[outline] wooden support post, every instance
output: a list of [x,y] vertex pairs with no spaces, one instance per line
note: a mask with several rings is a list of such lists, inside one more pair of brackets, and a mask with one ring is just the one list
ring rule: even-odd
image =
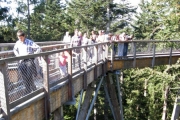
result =
[[84,89],[87,89],[87,47],[86,47],[82,49],[84,50],[83,51],[84,65],[84,77],[83,75],[84,79],[83,85]]
[[44,63],[43,66],[43,73],[44,83],[45,97],[45,116],[46,120],[49,120],[50,116],[50,111],[51,113],[50,108],[50,96],[49,81],[49,72],[48,59],[49,59],[48,56],[49,55],[45,56],[45,61],[42,63]]
[[87,88],[84,100],[79,114],[78,119],[79,120],[85,120],[88,110],[88,106],[89,107],[93,92],[95,89],[93,86],[94,86],[95,82],[94,82],[90,84]]
[[120,111],[117,97],[115,93],[116,93],[115,86],[113,83],[113,81],[111,73],[108,73],[108,77],[107,82],[108,89],[111,99],[113,107],[115,114],[116,120],[121,120],[120,113]]
[[68,98],[69,100],[73,100],[73,96],[72,89],[73,91],[72,86],[72,49],[67,53],[69,53],[68,56],[68,81],[69,79],[68,86]]
[[64,120],[63,110],[63,106],[59,107],[54,113],[54,119],[52,120]]
[[0,83],[1,87],[0,92],[1,100],[0,98],[1,103],[1,107],[3,111],[5,116],[5,120],[11,120],[10,109],[9,101],[8,88],[8,80],[7,75],[8,77],[7,70],[7,63],[3,63],[5,64],[0,65]]

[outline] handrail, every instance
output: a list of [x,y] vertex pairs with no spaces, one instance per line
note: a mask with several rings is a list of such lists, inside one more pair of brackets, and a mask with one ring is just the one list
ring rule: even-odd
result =
[[[41,45],[49,45],[52,44],[50,45],[55,44],[62,44],[66,42],[60,41],[47,41],[45,42],[35,42],[36,44]],[[15,44],[16,43],[0,43],[0,47],[13,47]]]
[[[103,43],[98,43],[91,45],[81,46],[70,48],[61,49],[49,51],[39,53],[35,54],[28,55],[24,56],[20,56],[7,58],[0,59],[0,63],[4,63],[2,62],[4,61],[8,62],[17,60],[26,59],[38,57],[47,55],[54,54],[60,52],[67,51],[75,49],[83,48],[87,46],[88,47],[96,46],[99,45],[103,45],[109,42],[105,42]],[[60,45],[51,45],[53,46],[48,46],[42,47],[42,49],[51,48],[53,48],[58,46]],[[12,51],[8,53],[13,53],[13,51]],[[0,55],[1,57],[1,53]]]
[[[43,51],[55,48],[56,48],[63,46],[62,47],[67,44],[56,44],[54,45],[43,46],[41,47],[42,51]],[[9,55],[14,55],[14,54],[13,50],[8,50],[10,51],[1,51],[0,53],[0,57],[8,56]]]

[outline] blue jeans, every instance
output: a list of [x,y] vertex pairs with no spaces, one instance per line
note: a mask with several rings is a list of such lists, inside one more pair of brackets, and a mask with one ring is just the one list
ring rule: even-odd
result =
[[128,48],[128,43],[124,43],[123,54],[123,56],[127,56]]
[[124,45],[124,43],[118,43],[118,57],[124,56],[123,55]]

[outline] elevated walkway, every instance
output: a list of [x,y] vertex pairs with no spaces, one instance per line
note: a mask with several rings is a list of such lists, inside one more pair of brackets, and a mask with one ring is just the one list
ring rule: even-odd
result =
[[[162,41],[131,41],[129,43],[128,56],[125,58],[121,58],[114,54],[114,46],[115,42],[111,43],[107,42],[84,46],[65,49],[58,47],[62,45],[54,45],[53,49],[49,49],[50,46],[45,47],[42,53],[27,56],[13,57],[12,51],[8,52],[12,54],[5,54],[7,53],[0,54],[1,57],[0,62],[0,79],[1,85],[0,96],[2,112],[2,117],[8,120],[36,120],[49,119],[51,113],[55,112],[65,104],[74,104],[74,96],[82,90],[89,90],[88,87],[93,85],[92,83],[99,80],[100,77],[106,77],[107,73],[112,71],[133,68],[137,68],[152,67],[162,65],[168,65],[175,64],[179,58],[180,54],[180,41],[172,41],[168,42]],[[36,66],[38,73],[38,75],[33,78],[37,89],[27,94],[24,93],[25,88],[21,78],[19,77],[18,66],[19,61],[24,59],[28,59],[31,58],[37,58],[38,62]],[[69,57],[67,67],[68,75],[63,77],[59,71],[59,63],[58,59],[59,53],[65,51],[67,56]],[[76,49],[81,49],[80,60],[75,56],[71,52]],[[118,119],[117,113],[113,116]],[[99,86],[103,83],[100,79]]]

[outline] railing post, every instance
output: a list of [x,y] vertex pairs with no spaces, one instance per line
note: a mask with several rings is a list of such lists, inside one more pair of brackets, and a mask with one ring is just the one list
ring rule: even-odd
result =
[[68,56],[68,98],[69,100],[73,100],[72,87],[72,49],[69,49],[71,50],[67,53],[69,53]]
[[84,82],[83,83],[84,89],[87,89],[87,45],[84,49],[83,47],[83,53],[84,67],[84,77],[83,75],[84,79]]
[[49,62],[48,58],[49,60],[48,55],[47,56],[46,54],[44,63],[43,68],[43,73],[44,83],[45,97],[45,114],[46,120],[48,120],[50,117],[50,111],[51,113],[50,108],[50,96],[49,81],[49,71],[48,60]]
[[105,74],[107,71],[107,67],[108,55],[108,43],[106,43],[105,46],[105,59],[104,66],[105,66],[104,70]]
[[7,71],[7,63],[3,63],[5,64],[1,64],[0,67],[1,68],[0,71],[0,81],[1,87],[0,92],[1,100],[0,98],[1,103],[1,107],[5,115],[5,120],[9,120],[11,119],[10,110],[9,100],[8,89],[8,83],[7,83],[8,81],[7,74],[8,76]]
[[97,78],[97,72],[98,58],[98,45],[95,45],[94,48],[94,61],[95,65],[94,72],[94,80],[98,79]]
[[105,48],[105,55],[107,61],[108,59],[108,43],[106,43]]
[[136,66],[136,42],[133,42],[134,53],[133,54],[134,58],[133,65],[134,69]]
[[172,65],[172,62],[171,64],[172,60],[172,54],[173,46],[171,46],[170,51],[169,61],[169,65]]
[[152,63],[152,67],[154,67],[155,61],[155,57],[156,49],[156,45],[154,41],[153,43],[153,58]]
[[106,65],[105,67],[106,63],[106,44],[103,44],[103,61],[102,70],[102,74],[105,75],[106,71]]
[[110,58],[111,62],[110,68],[112,72],[113,71],[113,67],[114,55],[114,43],[112,41],[111,46],[111,60]]

